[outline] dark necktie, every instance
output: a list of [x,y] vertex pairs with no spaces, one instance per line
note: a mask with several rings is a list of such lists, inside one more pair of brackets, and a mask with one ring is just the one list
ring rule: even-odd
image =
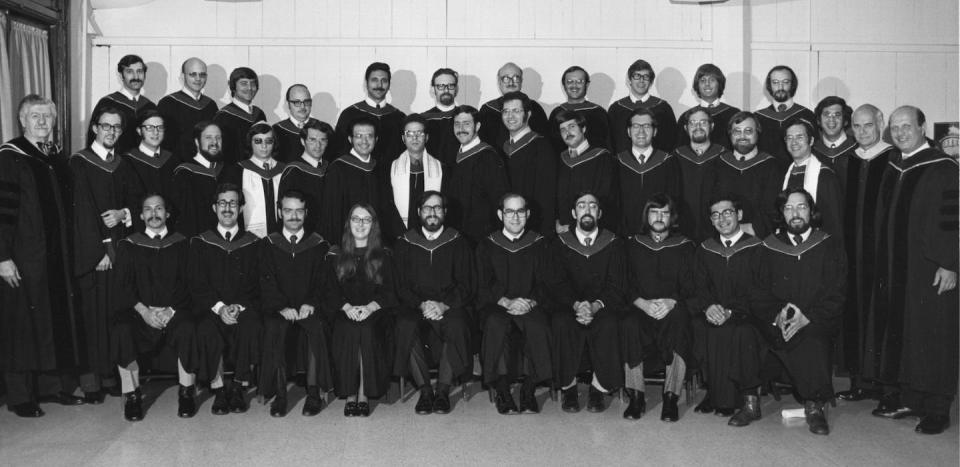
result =
[[590,247],[592,243],[593,239],[590,237],[585,237],[584,240],[585,246]]
[[727,240],[724,241],[726,247],[728,248],[732,246],[732,240],[727,239]]
[[46,155],[52,155],[55,151],[55,147],[53,143],[47,142],[40,142],[38,148]]
[[831,143],[830,147],[831,149],[835,149],[837,146],[837,144],[835,143]]
[[227,231],[224,235],[225,240],[228,242],[231,240],[232,235],[230,231]]
[[641,166],[645,163],[645,156],[642,154],[638,156],[638,161]]
[[298,240],[297,235],[291,235],[290,237],[290,241],[291,245],[296,245],[297,241]]
[[795,243],[795,245],[799,246],[803,241],[803,239],[801,235],[798,234],[793,236],[793,239]]
[[785,104],[779,104],[777,107],[777,111],[780,112],[785,112],[787,108]]
[[113,152],[112,151],[107,153],[106,160],[107,163],[112,163],[115,161],[115,157]]
[[569,150],[569,154],[571,158],[576,158],[578,155],[578,153],[576,149],[575,148]]
[[154,240],[159,241],[161,240],[161,235],[159,234],[155,234],[153,238]]
[[268,234],[278,230],[278,224],[276,216],[275,196],[272,177],[269,172],[270,169],[268,161],[263,163],[263,168],[266,173],[266,178],[263,179],[263,185],[265,204],[265,212]]

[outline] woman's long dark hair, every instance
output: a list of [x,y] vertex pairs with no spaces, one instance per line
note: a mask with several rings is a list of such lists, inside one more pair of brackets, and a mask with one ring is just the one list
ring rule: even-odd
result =
[[372,218],[371,227],[364,256],[365,272],[366,278],[377,284],[383,284],[381,269],[383,264],[384,250],[382,244],[379,220],[376,212],[370,204],[364,203],[357,203],[350,208],[348,217],[345,222],[341,242],[342,254],[338,256],[336,268],[337,278],[341,282],[353,277],[357,274],[356,243],[350,228],[350,219],[356,210],[361,208],[369,212]]

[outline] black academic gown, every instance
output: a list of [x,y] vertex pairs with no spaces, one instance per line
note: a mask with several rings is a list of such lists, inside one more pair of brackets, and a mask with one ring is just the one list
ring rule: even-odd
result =
[[427,121],[426,130],[428,137],[426,144],[426,151],[438,159],[445,167],[455,164],[458,150],[460,145],[453,128],[454,109],[447,111],[442,111],[436,106],[420,115]]
[[[249,128],[254,124],[261,121],[266,122],[266,117],[263,111],[250,103],[251,112],[247,112],[232,102],[216,112],[212,121],[217,124],[221,130],[222,136],[222,162],[227,165],[231,165],[244,159],[246,153],[244,140],[246,139]],[[192,155],[187,154],[184,159],[191,159]]]
[[[307,196],[307,215],[304,221],[304,228],[310,231],[318,231],[321,225],[324,211],[322,202],[327,171],[331,163],[321,159],[316,167],[303,160],[301,157],[285,165],[280,181],[279,190],[280,195],[291,189],[299,190]],[[334,239],[339,241],[339,236]]]
[[617,174],[617,186],[619,190],[619,206],[614,218],[619,217],[617,224],[622,235],[634,235],[648,222],[643,213],[645,204],[654,194],[663,193],[670,195],[674,200],[680,200],[681,187],[680,170],[677,158],[668,153],[655,149],[641,166],[629,147],[618,155]]
[[715,231],[709,219],[710,213],[710,200],[717,182],[717,168],[718,160],[724,149],[721,145],[711,144],[703,153],[698,155],[690,146],[679,146],[673,153],[679,165],[682,192],[681,197],[679,223],[681,231],[688,237],[696,241],[702,241],[711,236]]
[[[168,201],[166,208],[171,217],[167,221],[168,227],[173,228],[178,212],[177,206],[173,202],[175,188],[173,182],[173,172],[179,163],[177,158],[167,149],[159,149],[160,156],[146,155],[137,147],[122,155],[136,176],[140,184],[140,193],[159,193]],[[143,230],[144,224],[137,214],[134,212],[134,231]]]
[[[843,212],[844,202],[840,182],[836,172],[824,163],[819,170],[816,194],[812,193],[815,199],[816,205],[821,215],[821,229],[837,237],[842,243],[843,237]],[[791,175],[787,182],[787,188],[803,188],[805,174]],[[792,166],[786,170],[792,170]]]
[[551,112],[547,121],[549,129],[548,134],[555,149],[561,150],[565,145],[559,131],[559,124],[554,120],[557,114],[564,110],[577,112],[585,118],[586,132],[586,137],[591,147],[605,149],[611,152],[611,130],[607,112],[603,107],[588,101],[580,103],[561,103]]
[[479,243],[487,235],[496,228],[497,220],[496,213],[500,199],[509,189],[509,182],[503,159],[497,151],[488,144],[481,142],[476,146],[458,155],[455,148],[454,164],[444,166],[444,172],[442,192],[448,197],[449,204],[445,223],[457,229],[475,244]]
[[[276,156],[275,157],[279,162],[288,163],[297,160],[299,160],[304,151],[300,135],[300,127],[298,127],[291,117],[273,125],[272,127],[278,143]],[[314,122],[320,122],[316,118],[310,117],[304,125]]]
[[619,198],[616,173],[617,160],[608,150],[598,147],[591,147],[586,151],[575,158],[570,157],[569,149],[561,152],[558,165],[556,217],[560,225],[564,225],[572,228],[576,221],[570,212],[574,207],[574,203],[578,194],[584,191],[591,191],[599,197],[604,214],[599,221],[601,226],[612,229],[617,227],[613,221],[617,218],[617,202]]
[[[322,216],[321,233],[335,243],[339,242],[351,207],[357,203],[368,203],[378,210],[382,210],[382,199],[381,190],[387,189],[377,171],[378,162],[371,157],[368,162],[364,162],[351,153],[347,153],[330,164],[326,174],[321,203],[323,207]],[[386,244],[392,244],[394,232],[383,231],[383,238]]]
[[[502,119],[503,98],[502,96],[484,103],[479,110],[479,120],[481,124],[479,135],[482,141],[496,148],[502,148],[510,138],[509,130],[504,125]],[[540,103],[531,100],[531,109],[527,123],[533,131],[541,135],[548,135],[550,124],[547,120],[545,111]]]
[[173,180],[174,192],[171,197],[178,210],[177,227],[179,232],[186,236],[194,236],[207,230],[215,228],[217,224],[216,213],[212,208],[216,191],[219,184],[229,180],[236,180],[239,169],[235,163],[225,167],[224,162],[216,162],[213,167],[207,168],[194,161],[188,161],[181,164],[174,169]]
[[755,112],[761,129],[758,141],[758,147],[760,151],[772,155],[781,167],[785,168],[793,162],[788,151],[784,140],[786,129],[786,123],[793,118],[803,119],[812,124],[816,121],[813,111],[795,102],[791,107],[783,112],[778,112],[773,104]]
[[178,163],[188,161],[197,151],[193,136],[193,129],[196,124],[202,121],[212,121],[218,110],[217,103],[207,96],[201,94],[199,101],[182,90],[164,96],[159,100],[157,107],[164,120],[165,132],[161,147],[173,153]]
[[[258,364],[261,353],[262,317],[260,309],[259,264],[259,238],[254,234],[239,230],[235,238],[227,240],[214,228],[190,239],[188,266],[188,275],[193,311],[198,319],[198,349],[199,363],[198,379],[208,381],[216,375],[221,358],[226,368],[234,368],[236,379],[250,382],[250,365]],[[236,325],[227,325],[213,309],[219,303],[226,305],[240,305],[243,309],[238,315]]]
[[848,135],[844,142],[834,148],[829,147],[824,143],[823,138],[817,138],[812,147],[812,153],[822,162],[830,167],[836,172],[841,184],[841,188],[845,193],[846,172],[847,166],[851,157],[855,157],[855,150],[858,146],[856,140]]
[[[141,94],[135,102],[119,91],[116,91],[101,98],[95,106],[91,115],[96,115],[99,110],[109,107],[113,107],[121,113],[123,118],[123,131],[117,141],[114,151],[118,155],[139,146],[139,136],[136,131],[139,118],[148,110],[156,110],[157,106],[149,99]],[[90,146],[95,138],[92,132],[88,132],[86,146]]]
[[627,130],[627,124],[633,111],[641,107],[649,109],[656,116],[657,126],[657,131],[652,144],[655,149],[670,153],[678,144],[678,133],[677,118],[672,108],[668,102],[655,96],[651,96],[644,102],[633,103],[629,95],[611,104],[608,110],[614,153],[630,150],[632,143]]
[[775,215],[774,201],[781,190],[783,173],[779,164],[768,154],[761,152],[748,161],[738,161],[732,151],[726,151],[717,159],[717,181],[713,193],[718,195],[730,193],[739,197],[743,212],[742,224],[751,224],[757,237],[763,238],[772,232]]
[[[722,102],[717,102],[715,106],[707,108],[699,105],[689,110],[684,114],[689,115],[696,110],[705,110],[711,117],[713,124],[713,129],[709,135],[709,141],[714,145],[719,145],[727,149],[732,149],[732,145],[728,129],[730,119],[741,110]],[[678,122],[678,147],[684,147],[690,145],[690,140],[685,128],[686,123],[681,116]]]
[[344,109],[339,116],[335,129],[337,140],[325,153],[325,158],[328,153],[331,159],[348,152],[352,146],[347,138],[351,135],[353,122],[361,118],[366,118],[374,121],[377,126],[376,131],[377,140],[373,153],[373,160],[377,161],[378,171],[382,171],[384,176],[389,170],[391,162],[399,156],[405,149],[401,136],[403,129],[403,124],[406,114],[390,104],[382,103],[380,108],[372,107],[365,101],[361,101]]
[[530,131],[514,143],[507,141],[502,145],[511,190],[524,196],[531,210],[527,225],[549,238],[553,237],[556,231],[556,170],[557,159],[550,143],[546,138],[534,131]]

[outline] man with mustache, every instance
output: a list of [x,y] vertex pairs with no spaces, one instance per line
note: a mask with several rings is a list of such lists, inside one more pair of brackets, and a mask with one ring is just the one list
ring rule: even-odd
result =
[[[636,111],[643,109],[647,110],[660,127],[653,138],[652,145],[655,149],[669,153],[676,147],[678,134],[677,120],[674,111],[668,102],[650,94],[656,74],[650,64],[644,60],[638,59],[629,66],[626,75],[626,81],[629,91],[628,95],[610,105],[608,112],[612,136],[613,152],[619,153],[630,149],[632,141],[629,134],[623,134],[622,128],[629,127],[629,123]],[[641,204],[637,209],[643,208]]]
[[231,102],[219,110],[213,117],[213,121],[219,128],[222,133],[222,143],[221,160],[227,165],[231,165],[244,159],[245,138],[249,129],[254,123],[267,121],[263,111],[252,103],[259,90],[259,79],[254,70],[246,67],[238,67],[231,72],[228,81],[231,97]]
[[785,142],[793,162],[783,177],[782,189],[795,188],[802,188],[812,195],[818,206],[821,216],[821,229],[836,236],[842,242],[842,207],[843,199],[839,181],[835,171],[812,154],[813,143],[816,139],[816,131],[810,122],[799,119],[793,119],[785,125]]
[[857,143],[856,139],[848,137],[847,131],[851,131],[851,119],[853,111],[843,98],[835,96],[829,96],[822,99],[817,105],[814,111],[817,119],[816,124],[820,132],[820,137],[815,140],[811,152],[834,170],[840,178],[841,186],[845,184],[846,166],[849,159],[853,154]]
[[[120,90],[102,97],[94,107],[92,114],[95,116],[100,114],[107,106],[121,113],[124,124],[117,143],[117,154],[121,154],[136,147],[138,143],[137,139],[136,126],[141,114],[148,110],[157,110],[157,106],[148,98],[141,93],[148,68],[142,58],[136,55],[126,55],[119,60],[117,67],[118,77],[122,86]],[[90,134],[87,139],[87,145],[92,144],[95,135]]]
[[[530,205],[533,213],[529,220],[530,226],[550,239],[555,235],[556,203],[556,157],[551,144],[543,134],[533,130],[528,123],[535,111],[534,102],[521,92],[514,91],[503,94],[501,104],[501,125],[509,131],[509,137],[502,145],[511,190],[523,195]],[[486,123],[480,126],[481,132]],[[484,119],[481,111],[480,120]]]
[[561,86],[566,96],[567,100],[556,107],[551,113],[548,120],[551,124],[549,134],[555,148],[562,151],[566,146],[562,137],[553,125],[559,113],[565,111],[574,111],[580,113],[585,120],[585,126],[592,130],[586,135],[591,147],[602,148],[611,151],[610,132],[610,126],[606,109],[595,103],[588,101],[586,97],[590,82],[589,74],[581,66],[572,66],[565,70],[561,77]]
[[[513,62],[508,62],[497,71],[497,85],[501,96],[485,103],[479,108],[480,136],[481,140],[498,149],[502,148],[506,141],[512,138],[510,129],[505,126],[502,115],[508,94],[513,95],[522,91],[523,79],[523,70]],[[541,135],[549,135],[549,125],[542,105],[529,98],[528,115],[528,125],[535,132]]]
[[286,164],[280,180],[280,194],[290,189],[295,189],[305,194],[307,201],[308,214],[305,220],[305,228],[316,233],[322,224],[322,215],[321,202],[323,195],[327,172],[331,163],[322,158],[335,136],[333,128],[328,123],[313,119],[304,125],[299,134],[303,152],[297,159]]
[[433,73],[431,80],[431,94],[435,100],[435,106],[422,114],[426,122],[426,130],[428,137],[426,144],[427,152],[436,157],[447,167],[456,163],[457,150],[460,145],[454,129],[454,110],[458,107],[456,100],[459,89],[459,73],[449,68],[440,68]]
[[105,392],[120,396],[113,374],[115,364],[110,355],[110,327],[115,309],[114,292],[117,286],[117,277],[114,271],[117,255],[116,245],[126,236],[133,223],[132,212],[139,212],[138,204],[141,193],[137,177],[125,160],[117,155],[117,144],[125,126],[122,111],[105,106],[90,121],[90,131],[94,136],[94,140],[89,147],[71,155],[68,162],[72,181],[74,271],[80,303],[80,316],[85,339],[85,369],[79,378],[87,403],[103,403]]
[[768,72],[765,81],[765,89],[772,100],[771,105],[756,112],[758,124],[763,130],[758,143],[760,150],[774,156],[775,160],[784,168],[790,164],[790,156],[784,143],[785,127],[787,121],[796,118],[812,122],[816,121],[816,117],[811,110],[793,101],[799,85],[795,72],[789,67],[785,65],[777,65]]
[[160,99],[157,107],[165,122],[166,136],[161,144],[163,148],[173,153],[178,163],[188,161],[195,152],[192,133],[193,126],[200,121],[213,119],[218,110],[218,105],[214,100],[202,93],[208,80],[207,65],[199,58],[193,57],[184,61],[181,66],[181,81],[183,85],[182,89],[167,95]]
[[930,146],[925,136],[926,118],[919,108],[903,105],[894,111],[889,120],[890,134],[900,154],[891,156],[879,188],[878,216],[877,285],[874,292],[875,320],[887,323],[886,329],[875,329],[868,337],[869,349],[879,361],[879,380],[887,384],[883,398],[873,415],[894,419],[920,417],[916,431],[923,434],[940,434],[949,427],[949,414],[958,382],[958,293],[957,288],[958,254],[957,236],[958,228],[958,169],[956,160]]
[[[694,94],[698,99],[698,104],[695,108],[706,110],[713,124],[709,134],[709,139],[713,144],[729,148],[731,147],[730,138],[728,132],[728,125],[730,118],[741,110],[726,103],[721,100],[725,89],[726,79],[722,71],[715,64],[707,63],[699,66],[694,75],[692,89]],[[683,131],[686,120],[682,114],[677,124],[681,127],[679,143],[680,147],[690,144],[690,135]],[[698,214],[697,218],[704,217]],[[695,109],[691,109],[687,112],[691,112]]]
[[[589,126],[584,113],[564,110],[553,114],[550,121],[559,129],[558,133],[566,148],[560,154],[558,166],[557,189],[557,206],[571,206],[577,194],[585,191],[596,192],[604,206],[613,206],[616,190],[615,182],[616,160],[609,151],[600,146],[593,146],[589,139],[593,129]],[[556,222],[557,234],[566,231],[575,223],[575,219],[563,217]]]
[[478,134],[480,127],[478,110],[470,106],[464,105],[456,108],[453,112],[452,130],[459,144],[451,164],[444,166],[444,173],[442,191],[448,197],[449,205],[446,212],[446,224],[456,228],[475,244],[479,243],[496,227],[495,213],[498,200],[508,190],[509,184],[503,159],[497,150],[481,140]]
[[630,402],[622,417],[632,420],[639,419],[645,411],[644,361],[657,361],[665,366],[661,415],[663,421],[674,422],[679,419],[678,402],[688,363],[693,364],[689,309],[689,301],[694,294],[692,260],[695,246],[693,242],[679,232],[678,225],[680,219],[677,204],[669,195],[659,193],[653,195],[644,206],[645,228],[627,242],[627,299],[631,305],[621,318],[620,333],[625,374],[625,391]]
[[[214,415],[245,412],[248,408],[246,397],[252,378],[252,365],[259,363],[262,327],[260,308],[259,263],[259,237],[240,228],[239,219],[244,200],[241,187],[225,182],[218,186],[216,196],[211,206],[218,219],[218,226],[191,239],[188,265],[193,311],[198,318],[198,352],[201,359],[198,372],[201,380],[209,381],[214,398],[211,410]],[[224,381],[224,366],[235,369],[232,382]]]
[[591,412],[605,411],[604,395],[623,386],[624,377],[618,330],[621,316],[626,307],[626,256],[623,241],[610,231],[599,227],[598,222],[602,214],[600,200],[595,194],[587,192],[576,197],[570,213],[576,220],[575,228],[559,234],[550,251],[550,256],[556,260],[557,273],[561,276],[550,292],[558,307],[551,317],[554,340],[554,382],[562,391],[562,409],[566,412],[576,412],[580,410],[577,375],[586,359],[592,372],[587,408]]
[[261,241],[260,264],[261,306],[264,324],[262,362],[260,374],[260,393],[268,399],[274,397],[270,409],[271,417],[284,417],[287,412],[287,337],[292,326],[297,326],[305,332],[307,354],[303,358],[307,365],[306,378],[306,398],[302,410],[303,416],[314,416],[322,410],[325,401],[320,397],[332,388],[332,369],[328,343],[331,329],[329,319],[319,310],[325,287],[322,279],[324,260],[330,244],[317,233],[307,231],[303,226],[307,210],[305,196],[294,189],[283,194],[277,206],[284,225],[281,231],[272,233]]
[[707,108],[700,106],[690,109],[681,116],[684,126],[686,144],[677,147],[673,152],[678,162],[682,184],[682,195],[680,203],[680,216],[685,220],[679,227],[685,235],[695,241],[701,241],[710,236],[713,230],[708,222],[706,203],[711,195],[716,184],[718,160],[726,148],[711,139],[717,123]]
[[[754,294],[750,306],[752,315],[763,324],[761,328],[773,354],[785,368],[804,407],[806,420],[810,433],[825,435],[830,434],[824,405],[833,398],[831,357],[832,339],[840,322],[845,297],[846,263],[840,238],[817,228],[819,213],[813,197],[801,187],[783,190],[776,198],[775,207],[780,214],[777,232],[766,237],[756,262],[754,276]],[[744,426],[761,417],[757,393],[744,391],[743,407],[729,420],[731,426]]]
[[[376,147],[379,143],[379,136],[376,121],[365,117],[353,121],[350,128],[351,134],[348,139],[351,146],[350,150],[330,164],[325,180],[323,196],[321,200],[323,211],[320,232],[325,238],[338,239],[342,237],[344,222],[348,219],[350,208],[356,203],[366,203],[378,209],[382,206],[381,190],[389,189],[389,182],[382,178],[378,160],[373,155]],[[391,246],[394,238],[384,234],[384,242]]]
[[189,241],[183,235],[169,230],[166,225],[168,215],[164,198],[158,194],[149,194],[143,198],[140,216],[145,225],[145,231],[133,233],[120,242],[117,267],[118,283],[115,316],[111,330],[111,356],[117,367],[124,396],[124,418],[129,421],[138,421],[143,419],[143,397],[139,387],[139,366],[137,361],[141,356],[158,352],[164,347],[172,348],[177,359],[178,389],[178,417],[189,418],[196,414],[196,369],[199,363],[196,357],[196,316],[191,307],[187,271]]
[[746,232],[759,238],[763,238],[772,232],[774,215],[771,205],[780,189],[783,171],[773,156],[759,150],[757,144],[763,129],[760,127],[758,117],[750,112],[739,112],[730,119],[729,132],[733,149],[725,152],[720,156],[717,163],[717,181],[713,193],[730,193],[737,196],[742,204],[743,216],[740,226]]
[[[354,122],[360,119],[375,122],[376,132],[379,137],[377,145],[372,154],[373,160],[377,161],[379,176],[385,177],[392,161],[398,157],[404,148],[401,138],[403,123],[406,114],[387,102],[387,95],[391,88],[392,73],[389,65],[381,62],[374,62],[367,67],[364,75],[366,95],[365,99],[350,106],[342,111],[335,126],[338,139],[330,155],[332,160],[340,156],[351,147],[350,139]],[[345,208],[349,208],[354,203],[350,203]]]
[[222,160],[222,134],[219,126],[209,121],[201,121],[193,127],[193,137],[197,152],[191,160],[180,164],[174,170],[173,181],[174,191],[172,195],[173,203],[178,209],[177,227],[180,233],[186,236],[193,236],[213,228],[217,225],[216,214],[209,209],[208,201],[215,196],[217,186],[224,181],[237,178],[239,169],[235,164],[227,165]]
[[[147,193],[154,193],[173,194],[173,172],[179,163],[177,158],[168,150],[162,148],[167,133],[165,118],[156,110],[149,110],[142,113],[138,122],[136,130],[140,138],[140,145],[125,153],[123,157],[135,173],[140,186],[140,192]],[[176,211],[172,203],[167,209],[172,218],[167,224],[173,225],[172,220],[176,218]],[[143,226],[142,220],[136,219],[134,223],[137,230],[142,230]]]
[[[475,291],[473,253],[467,240],[454,228],[445,226],[446,208],[446,197],[437,191],[426,191],[418,202],[420,226],[407,231],[397,242],[396,254],[399,278],[397,288],[402,308],[397,315],[396,332],[396,349],[393,370],[395,376],[411,375],[420,392],[415,409],[417,414],[447,414],[452,410],[449,394],[452,383],[470,370],[473,363],[467,305],[473,302]],[[433,356],[430,360],[439,366],[436,387],[431,386],[425,343]]]
[[309,90],[304,84],[294,84],[287,89],[286,98],[289,118],[273,125],[273,131],[277,139],[277,160],[285,164],[298,159],[303,153],[304,148],[301,142],[300,132],[306,125],[320,121],[311,117],[312,105],[313,101]]

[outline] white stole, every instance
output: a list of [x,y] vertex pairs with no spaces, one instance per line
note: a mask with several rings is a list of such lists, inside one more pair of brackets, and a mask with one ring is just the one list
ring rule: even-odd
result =
[[[822,165],[822,164],[815,155],[811,155],[806,163],[804,176],[803,189],[805,190],[813,197],[814,201],[817,201],[817,194],[819,175]],[[782,187],[782,189],[787,189],[789,181],[794,165],[792,163],[788,168],[785,175]]]
[[[394,203],[405,226],[409,227],[407,215],[409,211],[410,171],[410,157],[408,152],[404,151],[391,165],[391,182],[393,193]],[[440,162],[424,150],[423,156],[424,178],[424,191],[441,191],[442,169]]]

